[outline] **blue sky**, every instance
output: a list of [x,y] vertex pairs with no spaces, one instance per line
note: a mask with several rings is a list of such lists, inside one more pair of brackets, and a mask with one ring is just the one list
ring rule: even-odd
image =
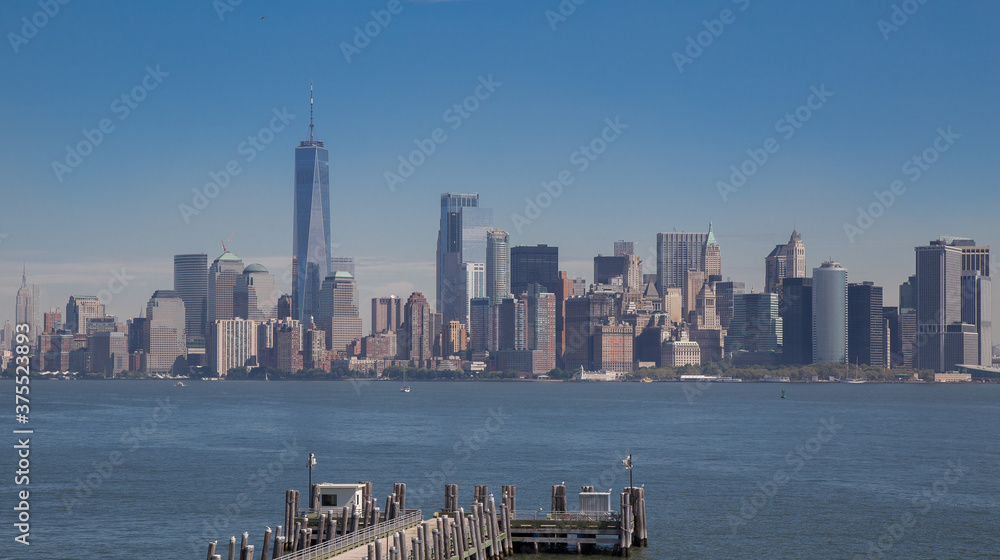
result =
[[[0,314],[12,318],[22,261],[28,262],[29,280],[43,284],[42,308],[63,307],[70,293],[98,293],[125,267],[130,283],[109,302],[109,311],[124,318],[138,313],[154,290],[172,286],[172,254],[191,252],[221,253],[219,243],[235,232],[229,247],[247,262],[263,262],[289,288],[293,148],[308,135],[308,85],[315,82],[315,134],[330,150],[335,252],[357,258],[363,317],[372,296],[433,291],[439,193],[477,192],[515,244],[557,244],[564,270],[591,278],[593,255],[610,252],[615,239],[636,240],[651,273],[657,231],[704,231],[711,219],[722,247],[724,275],[761,287],[764,256],[796,226],[804,238],[810,268],[831,257],[847,267],[851,281],[871,280],[886,287],[886,304],[896,304],[896,286],[913,272],[913,247],[944,234],[973,237],[983,245],[997,240],[998,75],[1000,3],[927,1],[765,2],[760,0],[666,1],[531,0],[276,2],[245,0],[221,16],[212,0],[152,4],[70,2],[49,18],[36,0],[0,4],[0,118]],[[390,189],[384,176],[439,127],[446,137],[406,181]],[[179,209],[233,160],[241,171],[200,212],[184,217]],[[528,225],[513,218],[565,169],[573,181]],[[114,129],[68,173],[52,169],[103,120]],[[718,184],[766,145],[772,150],[742,186],[721,196]],[[627,125],[583,171],[575,152],[601,137],[608,119]],[[275,123],[275,109],[288,120],[249,162],[240,144]],[[446,111],[475,94],[481,79],[500,84],[475,102],[456,130]],[[378,35],[346,57],[343,50],[367,24]],[[882,213],[874,191],[890,191],[894,180],[900,193]],[[789,137],[779,121],[796,112],[804,119]],[[878,217],[859,221],[858,208],[874,205]],[[372,15],[392,7],[397,12],[383,25]],[[127,109],[120,97],[130,92],[144,98]],[[46,23],[32,34],[22,18]],[[833,92],[821,101],[812,89]]]

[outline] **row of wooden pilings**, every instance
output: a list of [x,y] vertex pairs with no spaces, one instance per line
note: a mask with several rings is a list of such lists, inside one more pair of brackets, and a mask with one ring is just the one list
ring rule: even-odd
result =
[[[398,531],[392,535],[392,545],[385,551],[381,540],[368,544],[366,560],[497,560],[513,552],[513,546],[510,535],[511,510],[505,500],[497,509],[493,496],[478,494],[468,513],[462,508],[445,512],[431,520],[426,520],[417,527],[417,536],[407,539],[405,531]],[[457,485],[446,485],[446,504],[452,504],[448,497],[457,495]]]
[[[359,482],[365,485],[362,494],[362,507],[358,509],[354,503],[343,507],[340,518],[323,513],[318,516],[316,531],[307,526],[309,521],[299,516],[300,491],[287,489],[285,497],[284,525],[278,525],[275,532],[267,526],[259,560],[268,560],[273,534],[273,551],[272,560],[279,558],[286,552],[298,551],[368,527],[380,522],[395,519],[405,512],[406,483],[395,483],[393,493],[387,496],[384,510],[376,506],[376,501],[372,494],[372,482]],[[248,543],[249,534],[244,532],[238,548],[236,544],[236,537],[230,537],[228,560],[254,560],[255,547]],[[315,484],[311,487],[310,509],[316,509],[319,499],[319,485]],[[222,556],[215,553],[219,542],[211,541],[208,549],[207,560],[222,560]],[[291,528],[283,535],[284,527]]]
[[626,487],[620,496],[621,514],[620,547],[627,557],[630,546],[647,546],[647,528],[645,510],[644,491],[643,487]]

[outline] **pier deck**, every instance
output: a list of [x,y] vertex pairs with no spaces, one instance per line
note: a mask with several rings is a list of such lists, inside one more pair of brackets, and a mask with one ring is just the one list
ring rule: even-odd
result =
[[[298,509],[298,490],[286,491],[285,532],[280,524],[273,536],[273,560],[497,560],[514,552],[565,551],[570,544],[577,553],[588,552],[599,546],[609,547],[626,557],[632,546],[646,546],[645,502],[642,488],[628,487],[620,495],[621,512],[610,511],[610,493],[594,493],[592,486],[581,488],[581,511],[567,511],[565,485],[554,485],[551,511],[516,511],[515,486],[505,486],[499,508],[486,486],[477,486],[475,500],[468,513],[457,505],[457,485],[445,484],[445,508],[425,520],[420,510],[405,510],[405,484],[396,484],[383,513],[370,495],[370,482],[364,495],[339,511],[316,509],[313,501],[308,514]],[[268,527],[258,555],[245,532],[238,546],[235,537],[230,537],[228,558],[235,560],[268,560],[272,531]],[[217,540],[209,543],[207,560],[222,560],[222,554],[216,554]],[[314,487],[313,496],[320,496]],[[594,503],[605,504],[595,508]]]

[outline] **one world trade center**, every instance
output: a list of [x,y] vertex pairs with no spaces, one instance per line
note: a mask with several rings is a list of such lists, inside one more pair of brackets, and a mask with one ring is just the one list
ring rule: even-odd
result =
[[329,167],[328,151],[320,141],[314,139],[312,116],[312,84],[310,84],[310,113],[309,140],[302,141],[295,151],[293,225],[293,262],[292,295],[293,317],[308,324],[311,317],[318,315],[320,285],[330,271],[331,243]]

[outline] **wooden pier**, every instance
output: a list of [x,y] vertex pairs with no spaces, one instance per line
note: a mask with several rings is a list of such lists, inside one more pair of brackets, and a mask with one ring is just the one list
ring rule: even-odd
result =
[[[565,485],[553,485],[550,511],[520,511],[516,509],[516,487],[503,485],[499,507],[486,486],[476,486],[474,501],[467,512],[458,505],[458,485],[446,484],[444,507],[425,520],[421,510],[405,510],[406,485],[397,483],[381,509],[371,494],[371,483],[358,483],[364,487],[360,508],[354,502],[337,512],[318,513],[319,493],[316,484],[311,490],[310,509],[299,511],[299,491],[286,491],[284,524],[273,531],[267,526],[259,554],[249,542],[249,533],[243,533],[240,541],[231,536],[228,545],[228,560],[264,560],[272,559],[299,560],[497,560],[515,552],[565,552],[588,553],[602,548],[627,557],[631,547],[647,545],[644,494],[641,487],[626,487],[619,496],[619,512],[611,511],[610,507],[586,508],[568,512]],[[581,487],[581,503],[608,503],[610,493],[595,493],[592,487]],[[217,540],[208,544],[207,560],[223,560]]]

